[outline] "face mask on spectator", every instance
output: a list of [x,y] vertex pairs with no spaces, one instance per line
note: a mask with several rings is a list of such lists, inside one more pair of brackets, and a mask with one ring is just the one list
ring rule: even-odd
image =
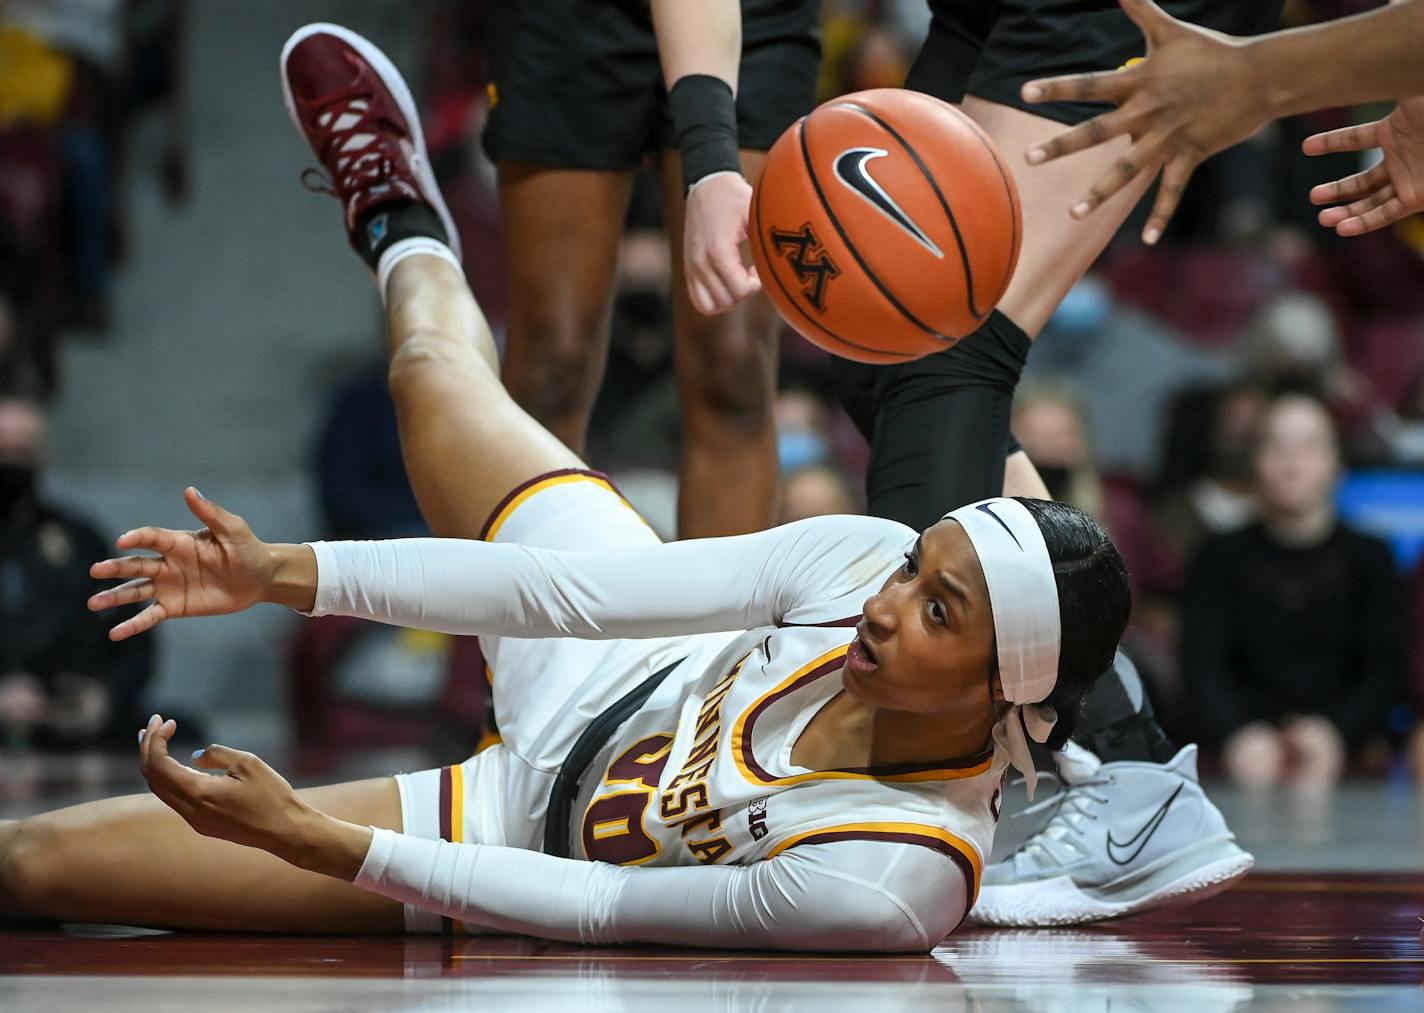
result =
[[822,462],[828,458],[828,448],[823,437],[815,431],[800,429],[787,429],[778,434],[778,457],[781,471],[788,472]]

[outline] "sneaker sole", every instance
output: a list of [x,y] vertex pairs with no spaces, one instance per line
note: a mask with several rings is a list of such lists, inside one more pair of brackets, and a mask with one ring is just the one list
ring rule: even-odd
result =
[[1145,877],[1136,877],[1129,886],[1086,891],[1066,876],[1048,880],[984,887],[967,921],[977,925],[1030,928],[1080,924],[1106,920],[1177,903],[1194,903],[1228,889],[1254,866],[1253,857],[1229,841],[1216,843],[1209,849],[1214,854],[1204,855],[1199,847],[1171,860]]
[[398,107],[410,126],[412,139],[418,160],[412,166],[421,195],[436,211],[445,229],[449,245],[458,259],[463,260],[460,236],[431,169],[420,119],[413,97],[402,75],[386,55],[367,39],[341,26],[328,23],[311,23],[297,30],[286,42],[280,56],[281,80],[284,100],[292,123],[305,140],[306,133],[298,115],[286,72],[287,62],[292,50],[304,40],[316,34],[329,34],[348,44],[371,65],[395,99]]

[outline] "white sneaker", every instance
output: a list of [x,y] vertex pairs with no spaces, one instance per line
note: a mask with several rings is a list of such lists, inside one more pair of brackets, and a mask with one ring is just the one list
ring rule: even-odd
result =
[[1198,783],[1196,745],[1187,745],[1167,764],[1125,761],[1103,763],[1087,749],[1070,742],[1058,759],[1063,791],[1024,810],[1023,816],[1053,806],[1047,824],[1005,859],[988,867],[970,920],[984,925],[1030,927],[1076,924],[1116,917],[1172,903],[1194,902],[1226,889],[1254,865],[1253,857],[1235,844],[1220,812],[1206,797]]

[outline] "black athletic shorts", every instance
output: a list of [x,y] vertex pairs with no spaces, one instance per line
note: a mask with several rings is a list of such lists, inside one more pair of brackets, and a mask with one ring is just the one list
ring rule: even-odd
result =
[[[486,152],[494,161],[526,161],[564,168],[624,169],[636,166],[645,153],[676,146],[648,0],[492,0],[489,43],[492,106],[482,138]],[[767,150],[792,123],[814,108],[820,61],[819,0],[743,0],[743,50],[738,83],[739,142],[744,149]]]
[[[1036,78],[1121,68],[1128,60],[1145,55],[1143,36],[1114,0],[927,0],[934,16],[928,36],[906,79],[906,87],[957,103],[969,94],[994,102],[1023,109],[1070,125],[1112,108],[1105,104],[1070,102],[1030,105],[1020,100],[1021,85]],[[1194,24],[1235,35],[1257,35],[1277,28],[1284,0],[1158,0],[1168,14]]]

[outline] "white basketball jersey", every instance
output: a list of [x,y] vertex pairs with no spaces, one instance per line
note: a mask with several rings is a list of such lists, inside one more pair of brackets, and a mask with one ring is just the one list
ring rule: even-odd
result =
[[961,867],[976,893],[984,860],[991,850],[1006,759],[996,759],[991,749],[947,767],[812,771],[791,763],[792,748],[813,717],[842,689],[841,668],[859,616],[844,616],[847,601],[859,603],[877,590],[901,560],[893,555],[860,589],[825,606],[797,609],[799,624],[748,631],[710,656],[698,651],[675,669],[590,763],[573,810],[572,846],[574,856],[626,865],[742,864],[773,857],[795,846],[843,840],[879,840],[929,847],[946,855]]

